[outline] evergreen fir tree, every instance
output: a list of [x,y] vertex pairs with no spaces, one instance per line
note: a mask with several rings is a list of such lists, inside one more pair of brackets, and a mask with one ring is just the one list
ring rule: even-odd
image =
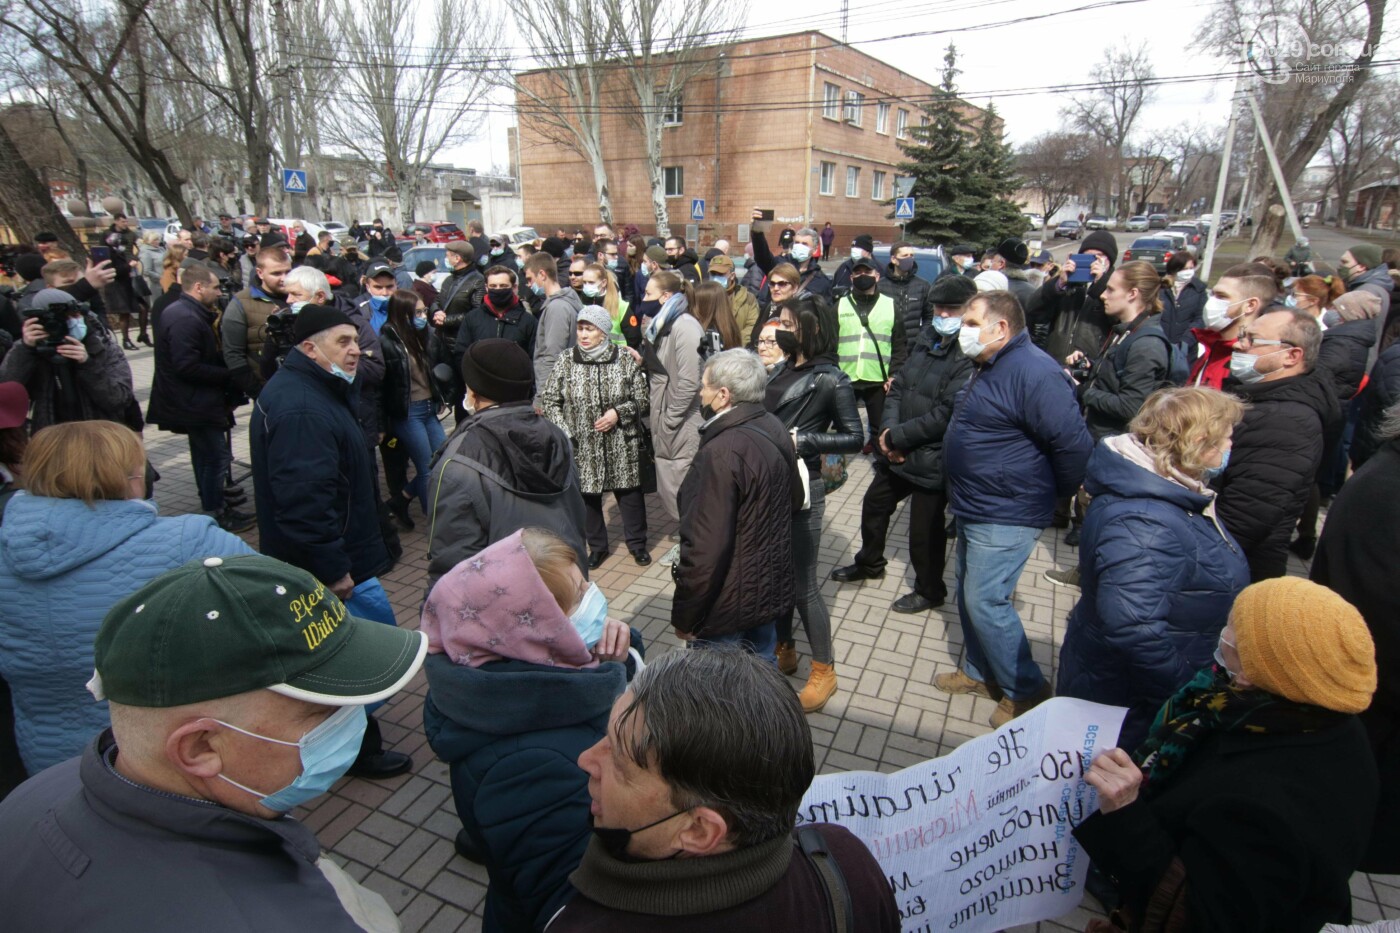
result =
[[898,144],[909,161],[899,165],[899,173],[914,180],[908,195],[915,198],[915,216],[904,228],[908,239],[943,244],[961,240],[961,230],[975,223],[974,204],[969,198],[964,179],[970,149],[967,129],[963,128],[956,90],[956,47],[951,43],[946,50],[941,84],[921,110],[929,119],[927,126],[910,127],[911,142]]
[[969,191],[976,195],[979,207],[976,227],[963,231],[970,242],[982,244],[997,243],[1008,237],[1020,236],[1025,230],[1026,222],[1018,204],[1011,199],[1020,186],[1012,147],[1004,142],[997,128],[997,116],[994,104],[988,101],[968,163],[966,178]]

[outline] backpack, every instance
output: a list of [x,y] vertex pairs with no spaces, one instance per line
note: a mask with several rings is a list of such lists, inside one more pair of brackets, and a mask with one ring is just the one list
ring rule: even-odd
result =
[[1190,364],[1188,353],[1189,340],[1176,345],[1171,342],[1158,322],[1152,322],[1135,329],[1115,347],[1113,360],[1116,373],[1121,380],[1127,363],[1130,347],[1135,341],[1144,337],[1153,337],[1162,341],[1168,347],[1168,366],[1164,383],[1157,388],[1184,386],[1189,376]]

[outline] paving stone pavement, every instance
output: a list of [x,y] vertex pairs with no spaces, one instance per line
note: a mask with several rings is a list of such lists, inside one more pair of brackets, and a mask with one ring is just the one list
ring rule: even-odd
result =
[[[946,753],[968,739],[987,732],[994,704],[988,699],[943,694],[931,687],[935,673],[956,669],[963,640],[953,604],[914,616],[890,613],[889,603],[910,590],[906,501],[891,523],[886,578],[843,587],[828,579],[822,589],[831,613],[840,690],[822,711],[809,717],[821,772],[860,769],[890,772]],[[422,728],[422,707],[427,683],[421,672],[406,689],[377,712],[387,744],[414,757],[412,773],[382,782],[348,778],[296,815],[316,832],[323,846],[352,876],[383,895],[398,914],[405,933],[478,932],[488,877],[484,869],[455,855],[452,840],[460,826],[451,797],[447,766],[433,757]],[[637,567],[626,554],[615,504],[606,498],[613,555],[593,577],[610,601],[611,613],[644,633],[649,657],[680,647],[669,627],[669,567]],[[1044,532],[1021,579],[1016,601],[1039,665],[1051,677],[1076,591],[1051,586],[1042,575],[1045,570],[1072,565],[1076,552],[1062,543],[1063,532]],[[858,546],[860,501],[870,476],[868,458],[851,458],[848,482],[826,497],[825,533],[819,555],[821,577],[849,560]],[[150,458],[162,476],[155,493],[163,515],[199,511],[185,437],[147,428],[145,438]],[[426,524],[413,506],[416,530],[402,535],[404,558],[383,580],[401,626],[416,628],[426,580]],[[1400,917],[1400,876],[1357,876],[1351,880],[1356,923]],[[648,514],[652,557],[657,561],[670,546],[676,527],[651,496]],[[1012,928],[1016,931],[1080,931],[1099,911],[1088,897],[1080,908],[1057,921]],[[128,354],[143,411],[151,382],[153,351],[144,348]],[[248,407],[242,408],[234,434],[235,474],[246,474]],[[803,655],[793,688],[801,688],[810,659],[798,624],[798,646]],[[1290,556],[1292,572],[1303,575],[1306,567]],[[244,537],[256,548],[255,530]],[[946,580],[952,589],[952,562]]]

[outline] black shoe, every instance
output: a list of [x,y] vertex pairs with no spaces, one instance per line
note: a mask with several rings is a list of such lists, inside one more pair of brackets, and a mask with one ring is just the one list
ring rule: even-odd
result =
[[896,612],[908,614],[923,612],[944,605],[944,599],[932,600],[916,592],[911,592],[893,602],[892,609]]
[[255,515],[238,511],[231,506],[227,504],[215,517],[218,525],[224,530],[235,534],[251,529],[256,523]]
[[595,551],[590,554],[588,564],[590,570],[596,570],[602,565],[609,556],[610,552],[605,550],[603,551]]
[[1313,556],[1315,552],[1317,543],[1316,538],[1307,538],[1299,537],[1289,544],[1289,550],[1298,557],[1304,560],[1310,560]]
[[414,530],[415,524],[409,514],[410,500],[400,496],[395,496],[389,503],[389,509],[392,516],[405,530],[410,531]]
[[129,338],[124,337],[122,341],[123,350],[134,351],[138,349],[137,345],[133,343]]
[[651,564],[652,560],[649,553],[644,549],[631,550],[630,553],[635,563],[639,566],[647,566]]
[[1078,525],[1071,527],[1065,537],[1064,542],[1067,546],[1076,547],[1080,544],[1080,530]]
[[412,766],[412,758],[404,753],[384,750],[368,754],[361,754],[347,771],[352,776],[375,780],[389,778],[408,772]]
[[872,443],[866,443],[860,452],[864,456],[869,456],[873,454],[875,450],[875,445]]
[[225,488],[223,495],[225,506],[238,506],[244,504],[247,499],[247,493],[240,487],[236,487]]
[[830,578],[842,583],[856,582],[869,579],[871,580],[882,579],[884,575],[884,569],[873,571],[864,568],[857,564],[844,566],[831,571]]
[[945,526],[945,534],[950,538],[955,538],[957,533],[956,519],[950,519]]
[[145,332],[138,335],[137,342],[153,348],[154,345]]
[[464,827],[457,834],[454,840],[454,847],[457,854],[468,861],[478,864],[485,865],[485,855],[476,845]]

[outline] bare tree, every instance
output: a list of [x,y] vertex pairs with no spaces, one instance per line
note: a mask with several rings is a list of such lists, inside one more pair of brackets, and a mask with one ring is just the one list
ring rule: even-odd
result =
[[606,4],[590,8],[569,0],[543,0],[516,5],[516,23],[522,39],[542,70],[508,76],[508,85],[515,91],[520,124],[556,144],[564,146],[590,163],[602,221],[613,223],[612,199],[603,154],[602,129],[603,115],[602,104],[611,96],[608,89],[619,85],[615,58],[616,50],[611,41],[607,13],[614,8]]
[[55,205],[48,188],[40,179],[34,169],[24,160],[14,142],[5,121],[0,121],[0,212],[9,226],[24,240],[32,242],[34,235],[40,232],[54,232],[62,246],[75,256],[87,255],[83,243]]
[[1333,171],[1332,186],[1336,191],[1339,215],[1344,215],[1354,188],[1387,163],[1388,158],[1392,157],[1400,140],[1400,116],[1395,111],[1393,102],[1400,89],[1393,78],[1373,78],[1357,96],[1338,119],[1327,141],[1327,157]]
[[1041,135],[1023,148],[1017,160],[1017,167],[1026,188],[1036,193],[1040,199],[1043,212],[1042,238],[1047,240],[1052,217],[1075,198],[1082,195],[1090,184],[1093,172],[1094,148],[1091,142],[1079,133],[1049,133]]
[[1176,199],[1170,206],[1174,212],[1186,211],[1199,193],[1204,194],[1211,180],[1209,168],[1213,164],[1218,167],[1218,156],[1223,144],[1223,128],[1219,126],[1208,126],[1199,123],[1177,125],[1161,137],[1165,144],[1162,154],[1171,164]]
[[1130,213],[1142,214],[1149,212],[1151,195],[1164,180],[1171,174],[1172,164],[1166,154],[1170,146],[1164,136],[1157,134],[1145,134],[1130,142],[1126,148],[1126,156],[1130,165],[1126,173],[1128,200]]
[[1143,108],[1154,99],[1154,93],[1149,83],[1155,76],[1145,42],[1135,48],[1128,46],[1107,49],[1102,60],[1093,66],[1089,77],[1102,88],[1097,94],[1074,98],[1063,113],[1075,127],[1094,136],[1107,148],[1114,162],[1114,176],[1119,194],[1117,215],[1124,218],[1128,184],[1125,171],[1125,148]]
[[[662,163],[663,131],[668,116],[678,116],[683,108],[685,84],[713,63],[713,58],[723,46],[733,41],[747,15],[747,0],[715,0],[709,4],[673,2],[665,0],[607,0],[601,7],[607,11],[611,40],[625,60],[624,70],[636,107],[626,113],[643,136],[649,182],[658,236],[669,236],[670,230]],[[713,24],[737,24],[717,27]]]
[[[495,50],[500,46],[501,20],[466,0],[437,0],[427,8],[397,0],[333,0],[326,6],[336,27],[326,37],[337,44],[337,57],[350,81],[340,81],[341,92],[327,100],[329,117],[321,126],[325,142],[349,150],[371,164],[384,165],[396,189],[401,223],[413,222],[421,185],[429,165],[444,149],[469,139],[479,125],[479,109],[491,87],[491,72],[499,67]],[[433,18],[429,24],[423,21],[428,8]]]

